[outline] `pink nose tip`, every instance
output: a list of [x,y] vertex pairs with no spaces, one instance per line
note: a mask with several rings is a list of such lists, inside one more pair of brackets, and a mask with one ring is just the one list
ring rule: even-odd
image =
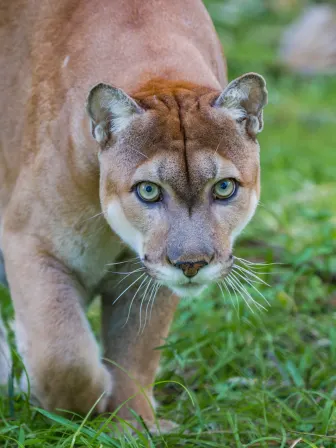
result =
[[182,270],[185,276],[190,278],[196,276],[200,269],[208,264],[206,261],[202,260],[201,261],[191,262],[178,262],[174,264],[175,266],[176,267]]

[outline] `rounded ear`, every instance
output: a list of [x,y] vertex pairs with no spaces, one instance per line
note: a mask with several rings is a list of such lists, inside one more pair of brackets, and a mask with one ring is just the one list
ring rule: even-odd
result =
[[101,83],[92,88],[88,96],[87,103],[87,110],[88,114],[91,119],[92,129],[92,135],[101,145],[106,143],[111,133],[117,134],[128,126],[135,115],[143,112],[140,106],[122,90],[107,84]]
[[246,120],[246,128],[248,133],[254,136],[263,129],[263,108],[267,103],[268,94],[267,92],[265,79],[261,75],[254,73],[248,73],[232,81],[228,85],[215,101],[212,106],[225,109],[231,116],[231,117],[239,122]]

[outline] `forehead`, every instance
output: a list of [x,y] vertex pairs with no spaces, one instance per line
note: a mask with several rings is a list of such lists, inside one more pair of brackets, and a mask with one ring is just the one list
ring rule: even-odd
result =
[[197,193],[210,180],[228,177],[234,177],[244,185],[253,186],[258,179],[259,159],[258,145],[246,136],[244,132],[224,110],[211,107],[212,95],[199,96],[189,94],[163,97],[157,95],[141,104],[146,109],[146,113],[134,120],[131,128],[123,138],[118,153],[123,161],[122,165],[131,170],[129,180],[135,181],[149,180],[163,184],[170,185],[179,195]]
[[[149,128],[147,136],[137,140],[139,149],[145,154],[146,158],[136,170],[136,176],[143,179],[154,180],[170,184],[176,188],[193,188],[193,190],[200,188],[210,180],[228,177],[233,177],[245,184],[254,183],[259,164],[258,146],[240,133],[235,123],[221,111],[207,114],[195,108],[191,111],[185,111],[183,115],[179,110],[179,115],[169,114],[163,117],[156,117],[153,134]],[[154,142],[151,137],[157,135]]]
[[170,185],[180,196],[184,195],[186,191],[190,193],[191,188],[193,192],[197,192],[203,188],[205,184],[215,179],[230,178],[235,178],[241,181],[241,174],[235,165],[229,160],[213,152],[199,150],[192,152],[191,157],[185,158],[184,152],[161,153],[157,155],[141,165],[136,171],[134,177],[134,181],[148,180],[162,184]]

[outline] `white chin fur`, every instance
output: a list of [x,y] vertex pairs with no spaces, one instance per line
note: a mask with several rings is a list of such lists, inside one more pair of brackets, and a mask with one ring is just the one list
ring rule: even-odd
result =
[[171,290],[181,298],[187,298],[196,297],[200,295],[205,289],[206,287],[205,285],[199,286],[187,287],[183,287],[183,285],[179,286],[168,286]]

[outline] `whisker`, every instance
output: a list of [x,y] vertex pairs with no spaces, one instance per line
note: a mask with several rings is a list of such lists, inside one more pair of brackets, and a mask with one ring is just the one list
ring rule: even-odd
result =
[[82,221],[81,221],[80,225],[81,224],[88,221],[100,216],[104,214],[104,212],[100,212],[100,213],[94,215],[90,217],[85,219]]
[[249,270],[257,275],[276,275],[281,274],[281,271],[269,271],[271,272],[262,271],[260,270],[264,268],[262,267],[252,267],[254,266],[243,264],[241,267],[239,264],[235,263],[232,267],[236,266],[245,268]]
[[238,300],[238,297],[236,291],[237,291],[240,296],[241,296],[248,307],[253,314],[254,314],[254,311],[245,297],[234,284],[231,278],[228,277],[230,277],[230,273],[226,278],[226,280],[230,286],[233,290],[237,300]]
[[[235,272],[240,271],[240,273],[243,273],[243,275],[246,275],[245,272],[240,270],[240,266],[236,265],[235,264],[232,268]],[[263,283],[259,280],[256,280],[250,277],[250,281],[253,283]],[[251,275],[252,273],[253,272],[248,273]]]
[[248,305],[250,300],[255,306],[255,302],[254,300],[251,296],[246,290],[246,289],[242,287],[240,283],[238,282],[237,281],[235,277],[231,276],[231,280],[234,284],[236,286],[237,290],[243,298],[246,304],[249,306],[250,310],[252,310],[252,307]]
[[226,134],[224,132],[224,135],[222,135],[215,150],[213,154],[215,155],[217,152],[221,143],[225,137]]
[[[228,277],[225,277],[226,282],[224,286],[226,286],[227,289],[230,295],[230,287],[233,291],[239,308],[239,299],[236,292],[236,289]],[[239,295],[239,290],[238,293]]]
[[264,310],[267,311],[267,310],[265,307],[255,300],[253,298],[250,293],[249,293],[245,287],[237,277],[236,278],[232,272],[232,280],[235,281],[239,289],[247,295],[255,306]]
[[245,264],[249,265],[258,266],[267,266],[278,265],[282,265],[285,264],[280,262],[270,263],[264,263],[254,262],[241,258],[235,256],[234,259],[238,260]]
[[140,285],[137,289],[130,303],[130,304],[126,321],[125,322],[123,325],[123,327],[125,327],[129,319],[131,311],[132,306],[135,299],[139,291],[146,280],[147,280],[148,276],[148,274],[143,280]]
[[140,304],[139,315],[139,326],[138,335],[141,331],[142,315],[142,306],[146,296],[147,291],[153,279],[151,277],[150,279],[145,290]]
[[144,268],[146,267],[142,267],[140,268],[139,268],[133,271],[129,272],[113,271],[106,270],[108,271],[107,272],[114,274],[124,275],[131,274],[140,270],[146,269]]
[[147,302],[145,316],[145,320],[144,325],[142,331],[142,333],[145,329],[145,328],[147,321],[149,306],[151,302],[153,295],[154,295],[157,284],[154,280],[148,300]]
[[[235,310],[237,311],[236,306],[233,300],[232,296],[227,288],[227,292],[229,292],[229,296],[232,304]],[[218,282],[216,282],[218,287],[219,287],[219,288],[224,299],[225,301],[225,297],[221,284]]]
[[[105,266],[109,266],[123,264],[131,262],[133,260],[139,259],[139,257],[135,257],[133,258],[132,258],[128,260],[119,262],[111,263],[106,264]],[[141,260],[137,262],[132,262],[132,264],[136,263],[140,263],[142,262]]]
[[159,281],[158,283],[158,286],[155,292],[154,297],[153,297],[151,306],[150,310],[149,321],[151,320],[152,312],[154,303],[159,290],[162,285]]
[[253,285],[252,281],[251,281],[241,274],[242,273],[236,272],[236,274],[248,283],[260,296],[264,299],[268,306],[271,306],[269,302],[261,292]]
[[149,159],[148,156],[147,156],[140,151],[133,148],[131,149],[138,153],[145,157],[145,158]]
[[[226,290],[230,296],[231,298],[231,294],[229,289],[227,285],[225,279],[226,281],[225,277],[222,281],[222,283]],[[239,313],[239,301],[237,296],[236,295],[237,310],[238,308],[237,312]]]
[[145,273],[144,273],[141,275],[125,289],[113,302],[112,304],[115,304],[120,297],[130,288],[145,275],[147,274]]
[[145,267],[140,267],[124,276],[117,284],[116,286],[117,286],[122,282],[128,277],[133,274],[137,272],[145,270]]
[[236,269],[237,269],[244,272],[250,276],[251,276],[257,280],[261,283],[265,284],[265,285],[270,287],[270,285],[259,277],[254,273],[247,269],[237,265],[235,265]]

